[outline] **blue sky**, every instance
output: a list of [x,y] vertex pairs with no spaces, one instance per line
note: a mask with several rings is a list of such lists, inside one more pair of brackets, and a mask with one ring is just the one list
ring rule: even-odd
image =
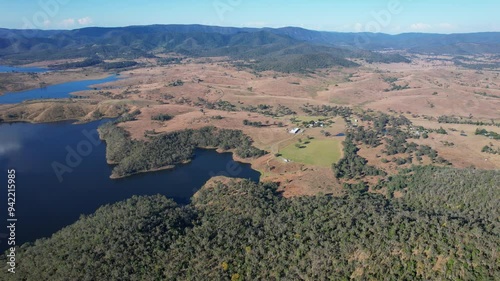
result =
[[118,26],[160,24],[200,24],[242,27],[270,27],[297,26],[317,30],[349,32],[365,31],[395,34],[409,32],[454,33],[462,32],[500,31],[500,0],[473,1],[469,0],[306,0],[164,0],[41,0],[0,0],[0,27],[7,28],[72,29],[90,26]]

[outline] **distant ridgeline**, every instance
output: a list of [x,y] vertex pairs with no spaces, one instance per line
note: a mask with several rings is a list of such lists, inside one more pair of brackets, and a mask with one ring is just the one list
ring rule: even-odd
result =
[[137,197],[113,205],[100,208],[95,214],[83,217],[77,222],[46,239],[22,247],[16,251],[17,263],[16,274],[7,273],[5,255],[1,259],[4,269],[0,271],[0,280],[351,280],[500,280],[498,249],[500,242],[498,201],[500,189],[494,185],[500,181],[500,171],[461,170],[450,168],[421,167],[408,174],[403,174],[386,183],[390,188],[404,188],[405,197],[398,199],[387,199],[381,195],[352,193],[340,198],[325,196],[303,197],[286,199],[276,194],[276,185],[263,183],[258,184],[247,181],[215,182],[198,193],[189,205],[181,206],[161,196]]
[[[350,59],[362,59],[369,63],[378,62],[390,63],[410,61],[399,54],[388,54],[386,50],[403,50],[410,53],[445,54],[456,56],[455,63],[460,66],[477,68],[486,67],[497,67],[498,64],[473,63],[465,62],[463,56],[481,54],[500,54],[500,33],[480,33],[441,35],[437,34],[411,34],[390,35],[386,34],[321,32],[292,27],[275,29],[269,28],[236,28],[193,25],[151,25],[108,28],[93,27],[66,31],[62,30],[51,31],[35,30],[31,31],[0,29],[0,59],[13,64],[19,64],[43,60],[80,58],[84,57],[91,58],[97,56],[101,59],[125,59],[130,61],[142,57],[153,58],[162,53],[177,53],[185,56],[198,57],[227,56],[235,60],[245,60],[244,65],[259,70],[275,70],[285,72],[303,72],[321,68],[336,66],[353,67],[359,65]],[[90,60],[66,67],[91,64],[98,61]],[[109,69],[123,67],[119,64],[110,64]]]
[[[118,28],[88,28],[66,31],[39,31],[27,32],[20,30],[0,29],[0,59],[13,64],[21,64],[41,60],[89,58],[83,61],[69,63],[53,66],[57,68],[66,68],[96,66],[103,66],[106,70],[132,66],[132,60],[143,57],[154,58],[163,53],[174,53],[191,57],[204,57],[227,56],[235,60],[241,60],[240,65],[250,67],[258,71],[273,70],[284,72],[304,72],[333,66],[350,67],[359,66],[351,59],[362,59],[368,62],[410,62],[404,57],[397,54],[384,54],[354,47],[304,40],[285,33],[277,29],[223,28],[194,25],[190,26],[170,25],[155,25],[151,26],[137,26]],[[103,60],[122,59],[126,62],[103,63]]]

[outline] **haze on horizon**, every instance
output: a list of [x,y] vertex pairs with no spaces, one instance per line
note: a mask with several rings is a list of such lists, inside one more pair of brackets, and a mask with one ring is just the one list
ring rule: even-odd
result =
[[479,5],[476,1],[464,0],[435,2],[430,0],[377,0],[331,1],[321,0],[315,1],[293,0],[289,1],[277,0],[271,2],[260,0],[251,1],[245,0],[214,0],[206,1],[184,0],[162,1],[158,0],[142,1],[135,0],[107,1],[90,0],[84,2],[72,0],[37,0],[15,1],[0,0],[2,11],[0,19],[0,27],[18,29],[74,29],[93,26],[105,27],[159,24],[196,24],[241,27],[276,27],[295,26],[314,30],[346,32],[379,32],[393,34],[412,32],[433,33],[459,33],[500,31],[500,18],[496,15],[500,8],[500,2],[493,0],[484,0]]

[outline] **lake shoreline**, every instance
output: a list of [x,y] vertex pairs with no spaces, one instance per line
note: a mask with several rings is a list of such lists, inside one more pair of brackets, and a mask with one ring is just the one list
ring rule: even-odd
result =
[[[134,176],[135,175],[143,174],[155,172],[175,169],[175,168],[180,165],[170,165],[166,166],[149,170],[146,170],[140,171],[126,175],[122,176],[118,176],[112,173],[110,176],[110,179],[116,180],[121,179],[123,179]],[[179,164],[182,165],[187,164],[191,162],[192,161],[186,161],[186,162]]]
[[[52,99],[47,101],[39,100],[31,100],[16,104],[0,104],[0,123],[30,123],[34,124],[53,123],[69,121],[73,121],[77,124],[87,123],[103,119],[116,118],[126,112],[122,109],[113,108],[113,105],[108,105],[104,107],[86,100],[76,101],[68,99]],[[100,109],[106,109],[106,114],[102,115],[97,118],[93,117],[92,113]]]
[[[164,167],[116,180],[110,179],[112,167],[106,163],[106,142],[93,145],[86,132],[94,132],[102,122],[95,121],[83,124],[65,123],[28,123],[0,124],[0,146],[4,149],[0,157],[0,169],[15,169],[19,179],[19,185],[24,187],[17,192],[20,199],[18,214],[23,217],[23,225],[19,226],[17,241],[21,244],[45,237],[49,237],[62,228],[75,222],[82,215],[93,214],[98,207],[126,200],[134,196],[148,196],[160,194],[180,204],[185,204],[216,172],[227,170],[227,163],[232,162],[232,156],[226,153],[221,154],[211,150],[194,150],[196,157],[175,167]],[[248,165],[239,165],[242,171],[234,177],[249,178],[256,182],[260,181],[260,173],[254,170]],[[54,162],[71,168],[71,172],[64,170],[59,171],[62,181],[58,180],[58,173],[53,167]],[[6,240],[1,239],[0,249],[6,248]],[[40,224],[41,218],[52,218]],[[92,148],[89,152],[76,152]],[[89,148],[81,145],[89,142]],[[3,214],[0,219],[6,219]]]
[[[160,171],[177,169],[177,167],[191,163],[196,157],[190,159],[174,165],[168,165],[161,167],[152,169],[144,170],[120,176],[113,173],[110,175],[110,179],[116,180],[120,179],[124,179],[135,175],[151,173]],[[251,166],[255,170],[262,174],[262,171],[258,170],[253,164],[257,158],[242,158],[237,156],[234,149],[228,150],[224,150],[219,148],[213,147],[196,147],[195,150],[207,150],[214,151],[220,154],[225,153],[230,153],[233,161],[240,164],[247,164]],[[106,159],[108,165],[117,165],[120,163],[110,161]],[[101,141],[105,142],[102,138]]]
[[[174,134],[166,134],[162,137],[158,136],[148,141],[135,141],[131,139],[126,130],[117,126],[116,124],[109,124],[98,128],[99,139],[107,144],[106,149],[106,162],[110,165],[115,165],[109,178],[114,179],[125,178],[135,174],[145,173],[174,168],[175,167],[189,162],[196,158],[194,151],[198,149],[207,150],[213,150],[218,153],[230,153],[232,161],[251,165],[255,161],[269,154],[269,153],[251,146],[252,140],[240,131],[236,131],[229,133],[218,128],[212,127],[208,127],[197,130],[181,130],[176,133],[182,135],[177,139],[178,135]],[[172,147],[176,146],[175,140],[180,141],[183,138],[192,138],[190,147],[183,143],[184,147],[184,152],[176,156],[177,158],[171,159],[167,156],[151,156],[130,160],[127,155],[133,154],[140,155],[145,152],[149,155],[153,155],[159,151],[156,145],[164,145],[171,148],[166,152],[162,150],[162,154],[175,153]],[[144,169],[138,171],[131,167],[140,167]],[[244,157],[246,161],[237,161]],[[240,143],[246,138],[245,144]],[[239,155],[243,151],[245,156]],[[133,148],[129,151],[126,147]],[[209,147],[204,144],[211,144]],[[220,134],[225,134],[222,138]],[[156,164],[150,165],[151,162]],[[149,142],[157,142],[152,144]],[[222,148],[223,144],[226,148]],[[125,166],[121,165],[125,162]]]
[[99,80],[113,75],[113,73],[98,71],[94,71],[82,69],[75,70],[67,70],[63,71],[55,70],[49,70],[46,72],[29,73],[21,72],[6,72],[0,73],[4,77],[1,77],[0,82],[2,82],[2,87],[0,87],[0,96],[3,96],[7,94],[14,94],[26,91],[39,89],[42,82],[44,87],[47,87],[72,82],[91,80]]
[[[0,89],[0,97],[11,95],[21,94],[29,91],[40,90],[46,90],[51,87],[64,85],[71,83],[91,81],[96,81],[96,84],[91,84],[86,87],[88,89],[83,89],[70,92],[66,93],[70,98],[72,93],[89,90],[100,84],[106,84],[104,83],[114,82],[119,80],[119,75],[110,73],[100,73],[92,76],[79,76],[82,74],[73,75],[69,75],[65,77],[50,77],[41,82],[37,81],[39,83],[35,84],[33,80],[32,83],[23,83],[21,88],[18,88],[12,91],[8,91]],[[36,74],[45,75],[52,74],[55,72],[46,72],[42,73],[38,73]],[[108,79],[116,79],[111,81],[103,81]],[[66,73],[61,72],[62,76]],[[20,84],[17,81],[16,84]]]

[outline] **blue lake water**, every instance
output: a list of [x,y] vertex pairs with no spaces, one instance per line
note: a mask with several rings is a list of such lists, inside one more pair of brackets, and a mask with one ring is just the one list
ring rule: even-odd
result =
[[98,84],[116,81],[119,78],[115,75],[103,79],[91,80],[86,80],[69,82],[35,89],[12,93],[7,93],[1,96],[0,97],[0,104],[9,104],[20,103],[26,100],[39,99],[48,99],[67,98],[71,97],[70,93],[79,91],[88,90],[91,85],[96,85]]
[[[231,153],[220,153],[210,150],[197,150],[193,162],[170,170],[142,174],[118,180],[109,179],[113,167],[106,163],[105,155],[106,145],[97,140],[97,128],[103,121],[79,125],[73,125],[69,122],[46,124],[30,124],[24,123],[0,124],[0,181],[7,182],[7,169],[16,169],[16,233],[17,245],[51,235],[62,228],[76,221],[81,214],[91,214],[101,206],[121,201],[136,195],[152,195],[161,194],[180,203],[187,203],[192,196],[207,180],[216,175],[223,175],[259,181],[260,173],[251,169],[250,165],[232,161]],[[6,233],[7,205],[7,189],[4,184],[4,189],[0,190],[0,251],[7,249]],[[63,173],[61,182],[53,168],[54,162],[66,165],[72,162],[71,172]],[[86,151],[81,159],[67,158],[70,150]]]
[[49,70],[45,68],[33,67],[18,67],[4,66],[0,65],[0,73],[13,72],[32,73],[40,73],[49,71]]

